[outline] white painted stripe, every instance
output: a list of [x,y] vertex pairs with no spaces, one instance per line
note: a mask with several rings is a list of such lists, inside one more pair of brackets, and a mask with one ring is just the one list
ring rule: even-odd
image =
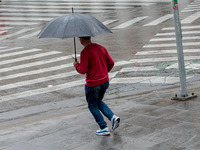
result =
[[[175,35],[175,32],[170,32],[166,33],[158,33],[154,36],[166,36]],[[200,31],[186,31],[182,32],[183,35],[194,34],[200,34]]]
[[[185,62],[185,68],[188,69],[200,69],[200,64],[191,64],[191,62]],[[178,63],[175,63],[165,68],[166,69],[178,69]]]
[[193,5],[189,5],[184,9],[195,9],[200,7],[200,6],[199,2],[198,4]]
[[12,88],[16,88],[21,86],[25,86],[33,84],[45,82],[49,81],[63,78],[76,75],[78,74],[77,71],[73,71],[71,72],[63,73],[55,75],[48,76],[44,77],[31,80],[23,81],[10,84],[8,84],[0,86],[0,90],[7,90]]
[[17,74],[13,74],[5,76],[1,76],[0,81],[3,80],[12,79],[16,78],[21,77],[32,75],[36,75],[37,74],[49,72],[53,71],[57,71],[65,68],[73,66],[72,65],[72,63],[68,64],[67,64],[55,66],[46,68],[39,69],[31,71],[19,73]]
[[[1,96],[0,98],[0,102],[4,102],[21,98],[37,95],[46,93],[50,93],[51,92],[60,90],[74,87],[82,85],[86,84],[85,83],[85,79],[81,79],[81,80],[74,81],[62,84],[56,85],[51,87],[47,87],[39,89],[32,90],[19,93],[11,94],[12,95]],[[161,77],[154,76],[150,77],[142,77],[124,78],[115,78],[110,81],[110,84],[114,84],[131,83],[148,83],[153,84],[158,83],[171,84],[177,82],[179,82],[179,77]],[[187,79],[190,78],[192,77],[187,77]]]
[[12,56],[19,55],[26,54],[34,52],[42,51],[42,49],[28,49],[30,50],[25,50],[11,53],[1,54],[0,57],[1,58]]
[[6,49],[1,50],[0,53],[9,52],[15,50],[21,49],[25,47],[19,47],[9,48],[3,47],[6,48]]
[[[30,4],[30,3],[26,5],[15,4],[11,5],[2,4],[1,7],[4,8],[12,8],[29,9],[42,9],[40,8],[47,9],[61,9],[72,8],[72,6],[76,8],[95,8],[93,9],[100,8],[116,8],[118,6],[130,7],[135,6],[139,6],[146,5],[144,6],[153,5],[153,3],[125,3],[121,2],[117,3],[51,3],[47,2],[48,5],[39,5],[39,3],[34,3]],[[37,4],[37,6],[32,5],[34,4]],[[43,4],[42,2],[41,4]]]
[[[45,82],[53,80],[55,80],[68,77],[76,75],[80,75],[76,72],[78,71],[70,71],[72,72],[67,72],[59,74],[48,76],[44,77],[31,80],[23,81],[10,84],[8,84],[0,86],[0,90],[7,90],[12,88],[16,88],[21,86],[25,86],[33,84]],[[118,73],[118,71],[116,72],[109,73],[109,77],[112,78]]]
[[2,31],[0,31],[0,34],[4,34],[8,31],[6,30]]
[[[182,30],[189,29],[199,29],[200,27],[200,26],[182,26],[182,28],[181,26]],[[164,31],[169,30],[175,30],[175,28],[173,27],[168,27],[160,29]]]
[[53,55],[61,53],[62,52],[52,51],[51,52],[47,52],[39,54],[37,54],[29,56],[22,57],[8,60],[0,61],[0,65],[3,65],[11,63],[16,63],[17,62],[29,60],[37,58],[41,58],[41,57]]
[[118,61],[120,62],[116,62],[115,65],[115,66],[119,66],[129,64],[133,63],[129,61]]
[[110,72],[109,75],[109,79],[113,78],[120,72],[118,71],[114,72]]
[[129,67],[123,68],[119,71],[122,72],[128,72],[141,71],[148,71],[157,70],[159,69],[153,66],[148,66],[146,67]]
[[[55,85],[51,87],[42,88],[33,90],[25,91],[26,92],[17,93],[9,95],[3,96],[0,97],[0,102],[3,102],[16,99],[30,96],[34,96],[35,95],[47,93],[60,90],[68,88],[71,88],[77,86],[84,85],[85,83],[85,79],[80,79],[82,80],[71,81],[73,82],[68,82],[63,84]],[[118,73],[116,72],[112,72],[114,73],[109,73],[109,76],[113,77]]]
[[115,22],[119,20],[117,19],[113,20],[107,20],[102,23],[105,25],[107,25]]
[[[131,59],[130,61],[134,63],[146,63],[159,62],[168,61],[166,62],[177,61],[177,57],[163,57],[161,58],[153,58],[139,59]],[[200,57],[198,56],[186,56],[185,55],[184,60],[200,60]]]
[[[189,62],[185,62],[185,69],[200,69],[200,64],[192,64]],[[166,69],[178,69],[178,63],[175,63],[165,68]]]
[[14,4],[11,8],[2,8],[3,11],[7,10],[8,9],[8,10],[13,9],[17,11],[19,11],[16,9],[22,9],[24,11],[36,11],[44,9],[46,9],[46,11],[54,11],[58,12],[60,10],[62,11],[64,9],[71,9],[72,7],[75,8],[75,13],[76,11],[76,10],[85,9],[89,9],[87,10],[91,9],[98,10],[98,9],[100,10],[115,9],[119,9],[132,8],[133,6],[128,5],[114,6],[116,5],[108,6],[104,5],[106,6],[21,6],[23,5],[19,6],[14,6]]
[[115,78],[110,81],[110,84],[121,84],[134,83],[138,83],[142,82],[146,80],[151,80],[149,79],[158,78],[154,76],[150,76],[152,77],[138,77],[124,78]]
[[[167,44],[152,44],[143,46],[143,48],[147,48],[158,47],[172,47],[176,46],[176,43],[169,43]],[[188,43],[183,43],[183,46],[193,46],[200,45],[200,42],[186,42]]]
[[33,37],[38,35],[40,32],[41,31],[38,31],[28,34],[25,35],[18,38],[18,39],[27,38]]
[[[61,61],[69,59],[73,58],[72,57],[71,55],[67,56],[57,57],[50,59],[44,60],[31,63],[24,64],[10,67],[0,69],[0,73],[6,72],[9,71],[13,71],[19,69],[23,69],[36,66],[43,65],[51,63],[55,63]],[[66,67],[68,66],[71,67],[73,66],[72,62],[71,65],[67,64]],[[78,54],[77,57],[79,57]]]
[[0,22],[0,25],[35,25],[39,23],[27,22],[12,22],[7,21],[3,22]]
[[0,17],[0,19],[10,21],[24,21],[22,20],[31,21],[49,21],[53,19],[52,17],[50,18],[48,18],[44,17],[46,18],[39,17],[41,18],[37,17]]
[[86,84],[85,83],[85,79],[80,79],[82,80],[78,80],[70,82],[69,82],[62,84],[56,85],[52,87],[49,87],[37,89],[23,92],[9,95],[3,96],[0,97],[0,102],[3,102],[16,99],[21,98],[27,97],[35,95],[47,93],[60,90],[64,89],[78,86]]
[[185,9],[180,12],[189,12],[196,11],[200,11],[200,8],[196,8],[198,9],[187,9],[189,10]]
[[[132,6],[137,5],[137,6],[140,5],[151,5],[154,3],[143,2],[145,3],[132,3],[134,2],[130,3],[124,2],[122,1],[117,3],[109,2],[103,3],[105,2],[96,3],[98,2],[88,2],[80,3],[82,2],[77,3],[65,2],[58,2],[60,3],[53,2],[49,2],[44,4],[44,2],[39,2],[41,1],[35,2],[31,2],[25,1],[27,2],[23,2],[23,4],[30,5],[38,5],[34,7],[38,7],[37,6],[45,5],[46,8],[48,8],[52,6],[61,6],[66,5],[81,6],[87,5],[92,6],[102,5],[106,6],[121,5],[119,6],[124,5],[134,5]],[[17,6],[22,4],[19,2],[20,3],[14,2],[16,3],[8,4],[10,3],[5,3],[0,6],[7,7],[13,7],[13,5]],[[29,6],[29,7],[33,8],[30,6]]]
[[[176,54],[177,52],[177,50],[155,50],[151,51],[139,51],[134,55],[149,55],[164,54]],[[184,49],[184,51],[183,49],[184,53],[199,53],[200,51],[200,49]]]
[[26,28],[28,29],[23,29],[19,31],[12,34],[6,35],[2,37],[0,37],[0,41],[1,40],[12,37],[13,36],[24,33],[28,31],[33,30],[32,28]]
[[[59,10],[45,9],[1,9],[2,12],[18,12],[16,13],[21,12],[27,13],[32,12],[41,12],[39,13],[43,12],[47,12],[45,13],[49,12],[50,14],[50,12],[55,13],[53,12],[57,13],[55,12],[59,13],[57,12],[62,13],[71,13],[71,9],[69,10],[62,10],[64,9]],[[88,10],[90,9],[86,10],[76,9],[76,7],[74,7],[76,13],[83,12],[93,12],[95,13],[106,12],[106,10],[98,10],[94,9],[90,10],[92,9]]]
[[[16,13],[8,12],[10,13],[4,12],[2,12],[1,15],[4,16],[20,17],[30,17],[30,16],[34,17],[32,16],[37,17],[52,17],[52,18],[60,16],[63,14],[59,13],[38,13],[40,12],[36,13]],[[62,13],[64,14],[63,15],[65,15],[67,14]]]
[[[134,2],[131,0],[92,0],[94,1],[88,0],[90,1],[86,0],[73,0],[73,2],[88,2],[93,3],[94,2],[109,3],[107,2],[111,3],[115,2],[113,3],[118,2],[131,2],[129,3]],[[134,0],[135,3],[136,2],[150,2],[161,3],[172,2],[169,0],[164,0],[160,1],[154,0]],[[36,2],[46,2],[46,0],[33,0]],[[48,2],[55,2],[55,0],[48,0]],[[17,2],[20,0],[11,0],[13,2]],[[26,2],[32,1],[31,2],[33,1],[30,0],[26,0]],[[6,0],[8,1],[10,0],[8,0]]]
[[12,27],[1,27],[0,30],[8,30],[14,28]]
[[173,17],[173,15],[172,14],[168,14],[166,15],[161,17],[147,24],[143,25],[144,26],[154,26],[159,24],[163,22],[168,20],[169,19]]
[[112,29],[120,29],[125,28],[132,25],[133,24],[138,22],[142,20],[147,18],[149,16],[146,16],[142,17],[138,17],[128,21],[117,26]]
[[200,12],[198,12],[189,16],[180,22],[183,24],[186,24],[191,23],[199,18],[200,18]]
[[3,49],[7,47],[5,47],[0,47],[0,49]]
[[[150,40],[151,42],[160,41],[173,41],[177,39],[174,37],[172,38],[154,38]],[[182,40],[196,40],[200,39],[200,36],[194,36],[190,37],[183,37]]]

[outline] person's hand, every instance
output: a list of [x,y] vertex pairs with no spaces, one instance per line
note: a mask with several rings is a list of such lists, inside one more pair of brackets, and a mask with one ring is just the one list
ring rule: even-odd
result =
[[74,61],[73,65],[75,66],[75,65],[79,63],[78,61]]

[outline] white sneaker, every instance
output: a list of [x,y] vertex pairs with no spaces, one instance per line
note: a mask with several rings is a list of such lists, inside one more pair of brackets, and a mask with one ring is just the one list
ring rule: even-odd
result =
[[107,136],[105,135],[110,135],[110,132],[108,128],[107,127],[103,129],[101,129],[96,131],[96,135]]
[[120,118],[114,115],[111,120],[112,124],[112,130],[114,130],[119,127],[120,119]]

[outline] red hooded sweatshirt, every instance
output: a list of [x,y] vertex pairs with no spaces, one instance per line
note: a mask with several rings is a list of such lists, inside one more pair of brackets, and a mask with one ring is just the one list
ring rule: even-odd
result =
[[103,84],[109,80],[108,72],[112,69],[114,65],[114,61],[113,60],[107,51],[103,46],[94,43],[85,47],[82,51],[80,57],[80,65],[78,62],[75,66],[76,69],[78,73],[82,74],[86,74],[86,85],[90,87],[97,86]]

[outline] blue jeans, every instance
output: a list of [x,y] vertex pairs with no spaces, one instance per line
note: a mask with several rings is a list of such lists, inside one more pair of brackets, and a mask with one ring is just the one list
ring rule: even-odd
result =
[[114,115],[110,108],[102,101],[103,98],[107,88],[109,87],[109,83],[107,80],[107,82],[101,85],[93,87],[87,87],[89,86],[85,85],[85,92],[86,98],[88,105],[88,107],[93,116],[98,124],[99,124],[101,130],[107,127],[107,123],[105,122],[103,117],[101,113],[102,112],[110,121],[113,116]]

